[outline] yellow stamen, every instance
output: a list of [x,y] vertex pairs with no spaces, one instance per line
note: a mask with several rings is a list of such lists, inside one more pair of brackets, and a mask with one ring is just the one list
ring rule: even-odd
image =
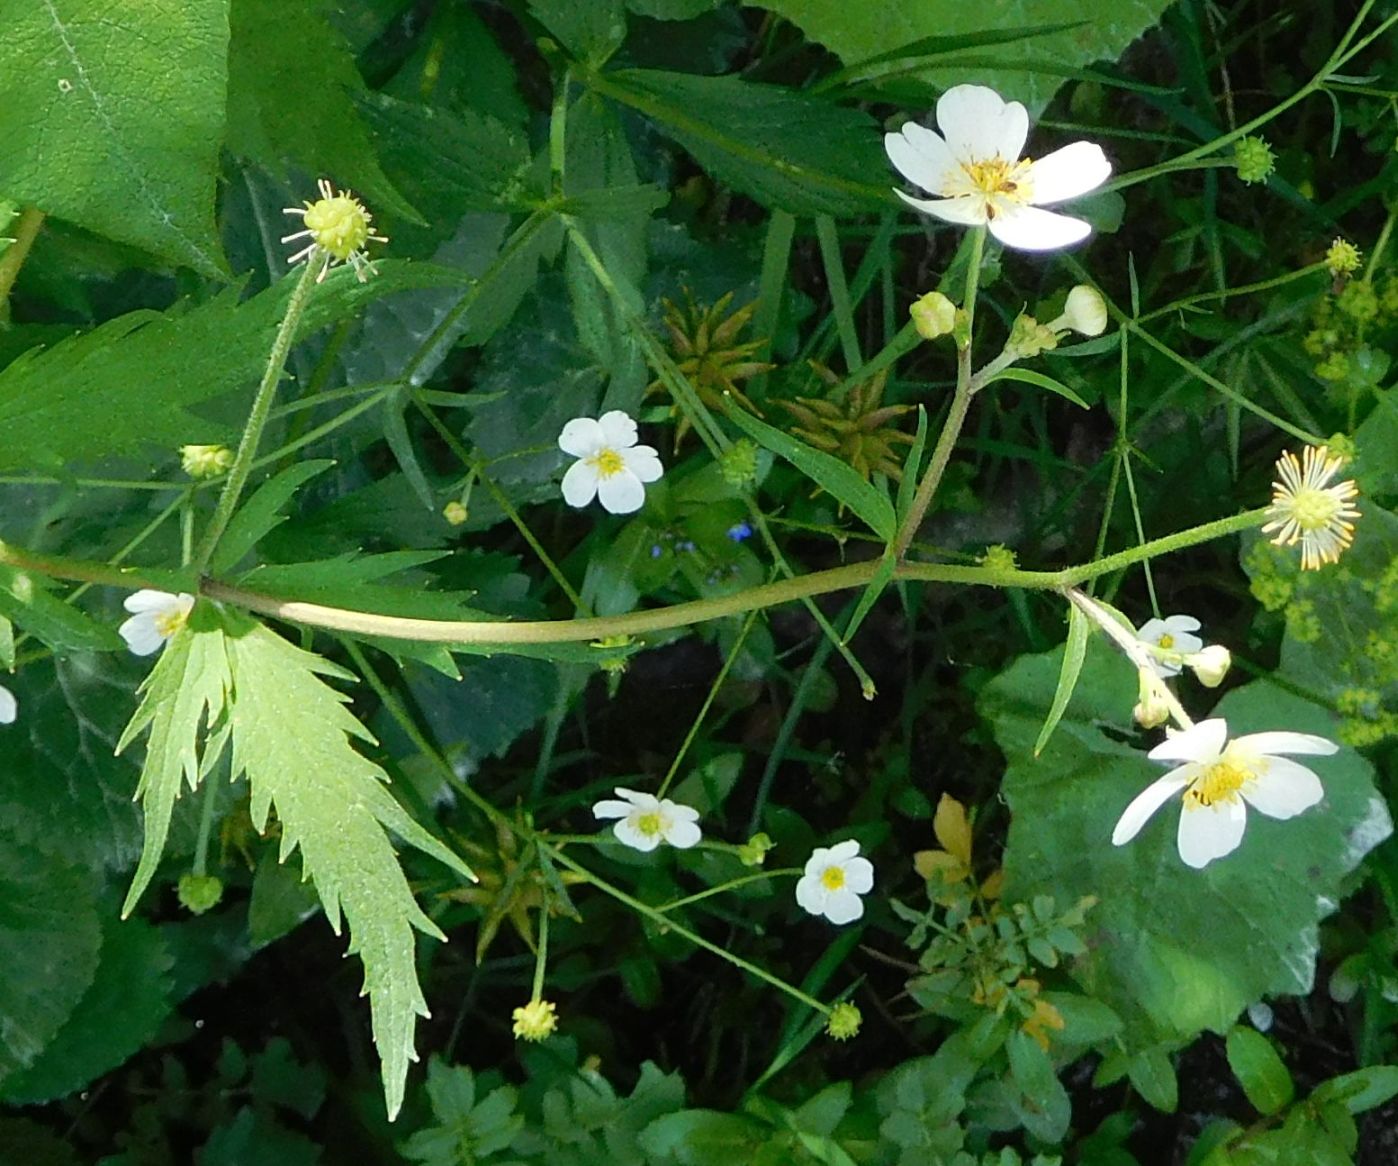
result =
[[609,478],[625,470],[625,462],[621,454],[609,448],[600,451],[588,458],[588,462],[601,478]]
[[1168,650],[1174,647],[1174,638],[1169,632],[1161,635],[1158,641],[1158,647]]
[[162,638],[168,639],[174,635],[183,627],[187,620],[187,612],[177,609],[172,611],[159,613],[154,616],[153,621],[154,628]]
[[845,871],[839,866],[829,866],[823,870],[820,876],[821,883],[828,891],[837,891],[845,886]]
[[641,814],[636,820],[636,827],[643,835],[652,836],[661,833],[663,826],[661,815],[656,812]]
[[1184,795],[1184,806],[1186,810],[1211,807],[1217,803],[1235,801],[1240,790],[1257,776],[1250,767],[1223,758],[1208,767],[1191,785]]

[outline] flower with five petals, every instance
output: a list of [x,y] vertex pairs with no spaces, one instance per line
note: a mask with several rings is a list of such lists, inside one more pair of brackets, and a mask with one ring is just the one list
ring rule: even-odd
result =
[[701,831],[697,824],[698,810],[649,794],[619,787],[614,790],[619,799],[604,799],[593,806],[594,817],[601,819],[618,819],[613,829],[616,838],[625,845],[644,852],[653,851],[663,842],[680,849],[691,848],[701,840]]
[[811,915],[824,915],[831,923],[844,924],[861,918],[864,908],[860,896],[870,891],[873,885],[873,865],[866,859],[859,856],[859,843],[853,839],[843,841],[830,848],[816,847],[805,866],[795,892],[798,904]]
[[166,641],[183,627],[195,603],[195,597],[189,593],[172,594],[157,590],[143,589],[127,597],[123,605],[132,616],[121,624],[118,630],[131,652],[138,656],[152,655],[163,647]]
[[654,447],[637,444],[638,432],[636,423],[625,411],[614,410],[604,414],[600,419],[576,418],[566,423],[558,439],[558,445],[565,452],[579,459],[565,473],[562,483],[563,498],[571,507],[584,508],[597,496],[605,510],[613,514],[630,514],[640,509],[645,500],[645,484],[661,478],[664,470]]

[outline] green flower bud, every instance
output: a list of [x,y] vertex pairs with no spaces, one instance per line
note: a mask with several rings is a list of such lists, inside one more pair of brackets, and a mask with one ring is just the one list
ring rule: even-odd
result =
[[1327,252],[1325,260],[1326,266],[1332,276],[1336,278],[1352,274],[1359,269],[1361,262],[1361,253],[1355,245],[1340,237],[1336,237]]
[[841,1002],[833,1006],[829,1015],[825,1031],[834,1039],[842,1041],[847,1040],[857,1035],[862,1024],[862,1014],[856,1006],[848,1002]]
[[748,438],[742,438],[732,445],[720,457],[720,471],[725,482],[736,488],[743,488],[752,484],[756,477],[758,446]]
[[197,480],[211,479],[225,474],[233,464],[234,454],[228,447],[221,445],[190,445],[180,446],[182,468],[187,475]]
[[200,915],[211,909],[219,903],[223,892],[223,882],[216,876],[187,873],[180,878],[177,892],[180,903],[193,914]]
[[757,833],[746,842],[738,847],[738,856],[743,865],[751,867],[757,867],[764,865],[766,853],[774,848],[774,843],[766,833]]
[[1234,162],[1239,178],[1247,184],[1263,181],[1273,173],[1275,166],[1275,156],[1265,140],[1254,136],[1245,136],[1235,144]]
[[957,309],[954,303],[942,293],[934,291],[924,295],[910,306],[910,315],[918,335],[929,342],[951,333],[955,327],[957,319]]

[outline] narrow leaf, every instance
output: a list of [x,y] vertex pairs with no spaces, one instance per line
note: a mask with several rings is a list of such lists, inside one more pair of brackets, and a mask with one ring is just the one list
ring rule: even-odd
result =
[[1057,686],[1047,715],[1034,747],[1034,756],[1038,756],[1051,737],[1070,701],[1075,690],[1085,656],[1090,628],[1086,618],[1075,604],[1070,604],[1068,634]]
[[891,551],[885,551],[878,568],[861,595],[857,605],[842,635],[842,642],[847,645],[854,637],[862,623],[892,579],[897,565],[897,560]]
[[270,531],[287,519],[282,509],[304,483],[333,465],[334,461],[323,459],[296,463],[261,485],[237,512],[227,528],[210,563],[210,570],[215,576],[230,571]]
[[884,540],[891,540],[896,530],[896,516],[892,505],[886,495],[862,477],[846,463],[824,452],[815,449],[730,404],[727,410],[728,419],[755,441],[786,460],[850,509]]
[[986,385],[999,380],[1009,380],[1027,383],[1054,393],[1085,409],[1090,408],[1087,402],[1058,380],[1043,374],[1029,370],[1011,367],[1000,371],[986,380]]
[[897,517],[899,524],[905,519],[915,497],[928,435],[928,417],[924,405],[918,405],[918,422],[914,441],[903,464],[902,475],[898,485],[896,505]]
[[[79,609],[63,601],[46,589],[48,581],[9,567],[0,567],[0,617],[11,621],[56,651],[102,651],[120,648],[121,642],[114,629],[98,623]],[[13,660],[12,639],[10,653]]]

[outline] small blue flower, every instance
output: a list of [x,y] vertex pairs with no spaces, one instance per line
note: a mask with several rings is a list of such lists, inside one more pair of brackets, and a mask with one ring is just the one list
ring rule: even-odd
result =
[[650,551],[650,555],[653,559],[657,559],[661,557],[663,553],[662,547],[658,543],[651,546]]
[[740,543],[752,536],[753,530],[750,524],[744,520],[729,528],[726,532],[726,536],[732,541],[736,543]]

